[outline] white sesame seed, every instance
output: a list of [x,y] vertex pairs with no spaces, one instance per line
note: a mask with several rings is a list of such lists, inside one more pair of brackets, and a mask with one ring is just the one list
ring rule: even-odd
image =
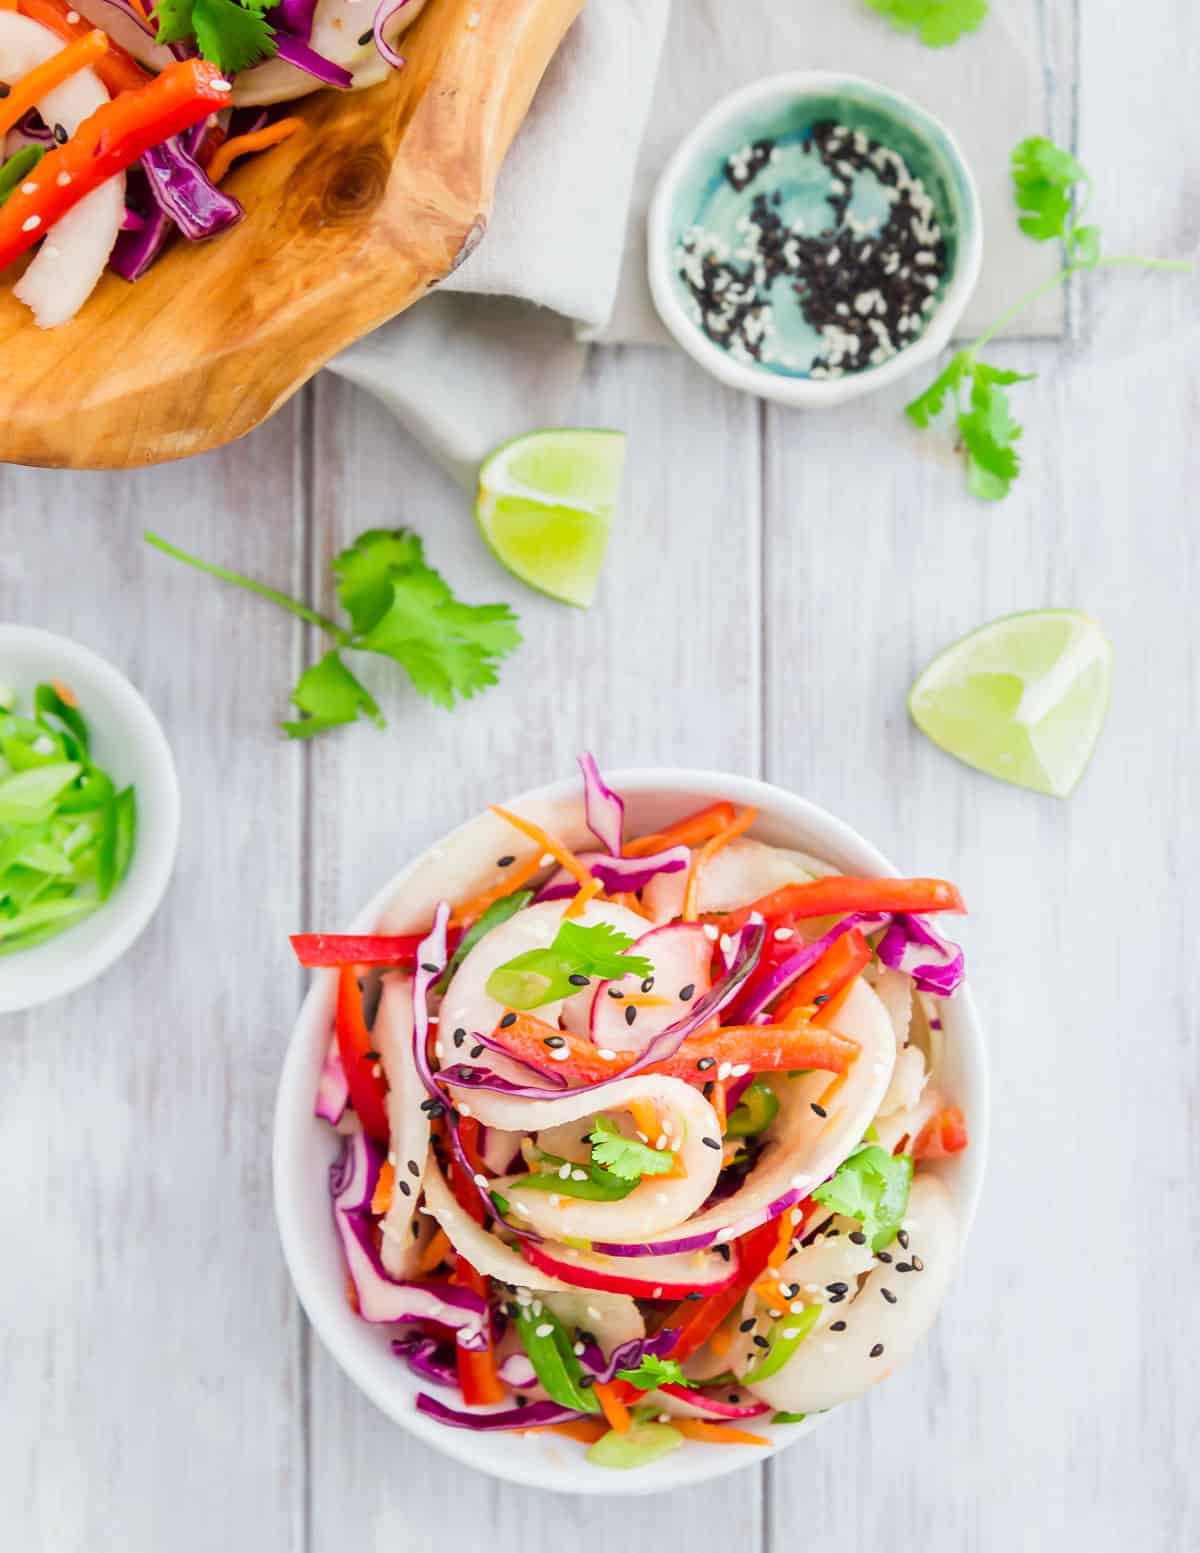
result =
[[547,852],[542,854],[539,860],[539,867],[547,867],[555,861],[553,854]]
[[472,1113],[469,1107],[466,1103],[458,1102],[457,1109],[460,1115],[469,1117]]
[[582,1169],[572,1169],[570,1179],[581,1182],[588,1180],[588,1175],[586,1171]]
[[605,1048],[601,1048],[596,1052],[600,1059],[606,1061],[612,1061],[616,1060],[617,1054],[615,1051]]
[[21,194],[30,195],[36,192],[38,185],[35,181],[27,181],[21,185]]
[[555,1049],[550,1052],[551,1060],[562,1062],[570,1059],[571,1054],[569,1048],[564,1047]]
[[775,930],[773,936],[776,941],[785,941],[791,939],[795,934],[795,929],[784,927]]
[[803,1313],[806,1307],[803,1301],[798,1300],[789,1305],[790,1313],[798,1315]]
[[543,1338],[553,1335],[554,1329],[553,1325],[549,1323],[543,1323],[534,1328],[535,1336]]
[[22,231],[27,232],[35,230],[41,223],[41,217],[35,214],[28,217],[22,224]]
[[704,924],[703,929],[704,935],[708,938],[710,942],[715,942],[718,937],[718,931],[714,924]]
[[721,1082],[725,1081],[731,1076],[732,1066],[727,1060],[719,1064],[717,1071],[717,1080]]
[[573,1351],[576,1356],[582,1356],[585,1351],[585,1345],[581,1342],[577,1341],[573,1346]]
[[372,1075],[376,1078],[382,1077],[382,1067],[380,1063],[374,1063],[371,1069]]
[[73,25],[78,23],[80,19],[80,13],[72,9],[67,14],[66,20]]
[[783,1339],[788,1340],[796,1338],[799,1334],[799,1328],[784,1328],[781,1334]]
[[652,1295],[651,1297],[656,1299],[661,1297],[663,1291],[662,1286],[658,1286],[652,1291]]
[[489,1186],[488,1178],[481,1173],[476,1173],[473,1177],[474,1184],[486,1191]]
[[729,1226],[718,1231],[714,1238],[717,1243],[723,1243],[736,1238],[738,1232],[737,1228],[733,1226]]
[[222,78],[218,78],[211,83],[214,89],[218,91],[229,91],[232,89],[229,81]]
[[390,1151],[387,1155],[387,1159],[388,1163],[395,1167],[398,1161],[395,1151]]

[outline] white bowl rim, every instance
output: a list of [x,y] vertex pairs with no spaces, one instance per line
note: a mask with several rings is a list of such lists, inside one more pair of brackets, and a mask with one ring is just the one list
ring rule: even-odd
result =
[[[41,628],[0,622],[0,678],[4,678],[3,657],[6,650],[20,646],[45,655],[44,679],[88,680],[113,702],[119,715],[119,730],[108,720],[102,730],[111,739],[116,732],[136,745],[146,760],[154,793],[153,810],[144,803],[148,784],[138,783],[138,830],[131,872],[101,909],[82,924],[29,949],[0,960],[0,1012],[9,1013],[35,1008],[79,990],[114,964],[134,944],[157,910],[171,877],[178,848],[181,804],[178,776],[170,746],[153,710],[125,674],[106,658],[76,640]],[[106,930],[84,945],[76,935],[80,928],[103,923]],[[81,707],[92,728],[102,727],[89,710],[87,692],[80,690]],[[7,989],[5,971],[10,966],[21,972]],[[146,813],[155,815],[153,830],[146,828]],[[44,983],[31,991],[33,981]]]
[[[318,972],[301,1007],[287,1047],[277,1095],[272,1142],[274,1208],[284,1256],[298,1296],[312,1326],[340,1367],[385,1415],[429,1445],[464,1464],[512,1483],[559,1492],[637,1496],[708,1481],[770,1458],[816,1428],[828,1414],[815,1415],[753,1452],[696,1444],[660,1460],[650,1472],[605,1471],[572,1461],[548,1463],[533,1455],[494,1465],[485,1459],[485,1446],[499,1437],[446,1427],[414,1410],[396,1409],[394,1386],[382,1384],[382,1374],[420,1389],[389,1359],[382,1365],[343,1344],[332,1317],[345,1311],[341,1267],[331,1289],[302,1229],[293,1186],[304,1167],[304,1138],[323,1125],[312,1116],[313,1092],[305,1070],[317,1042],[323,1052],[329,1040],[328,1014],[321,1015],[335,973]],[[710,798],[716,792],[737,804],[757,806],[765,819],[779,819],[786,828],[821,834],[823,846],[862,858],[862,867],[895,877],[900,871],[859,833],[821,807],[761,779],[692,768],[645,767],[604,772],[606,781],[621,793],[665,793]],[[969,988],[965,983],[953,1000],[972,1095],[961,1097],[971,1117],[971,1147],[955,1161],[956,1177],[951,1189],[960,1226],[958,1253],[960,1261],[978,1205],[986,1163],[990,1118],[989,1076],[983,1033]],[[419,861],[446,838],[436,839],[376,892],[348,925],[348,932],[368,932]],[[504,806],[578,799],[581,789],[576,776],[500,800]]]
[[[661,172],[651,200],[647,225],[649,282],[658,315],[677,343],[705,370],[731,388],[795,408],[829,408],[888,386],[933,359],[948,345],[980,276],[984,242],[982,207],[974,175],[956,137],[940,119],[910,97],[869,78],[841,71],[790,71],[755,81],[721,98],[686,135]],[[728,125],[746,110],[776,95],[801,96],[827,89],[836,84],[865,92],[885,106],[911,118],[922,132],[931,127],[943,138],[962,181],[971,219],[968,239],[958,257],[947,289],[919,338],[885,363],[838,379],[795,378],[743,364],[712,342],[685,312],[674,285],[670,212],[672,198],[701,141]]]

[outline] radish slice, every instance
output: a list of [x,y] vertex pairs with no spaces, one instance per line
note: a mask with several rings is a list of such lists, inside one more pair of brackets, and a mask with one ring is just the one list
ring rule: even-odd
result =
[[523,1252],[529,1263],[545,1276],[556,1276],[580,1288],[601,1290],[646,1299],[682,1299],[693,1293],[715,1294],[730,1286],[738,1277],[739,1261],[732,1249],[728,1260],[716,1252],[701,1255],[689,1254],[644,1258],[634,1262],[618,1260],[567,1246],[526,1241],[522,1243]]
[[139,23],[129,10],[108,0],[77,0],[76,8],[85,19],[102,29],[119,45],[125,49],[138,61],[156,74],[175,61],[175,56],[169,47],[155,42],[153,29],[148,30]]
[[400,1279],[415,1276],[415,1265],[419,1257],[411,1228],[429,1154],[430,1127],[428,1114],[420,1109],[427,1096],[411,1058],[413,1027],[411,976],[389,976],[383,979],[380,1002],[372,1033],[389,1086],[386,1105],[389,1135],[389,1158],[396,1174],[391,1204],[382,1221],[381,1259],[389,1272]]
[[[314,14],[312,33],[307,42],[314,51],[351,72],[355,89],[367,87],[387,78],[392,68],[378,51],[371,34],[378,0],[318,0]],[[264,105],[306,96],[322,86],[313,76],[281,60],[272,58],[235,77],[233,105]],[[386,30],[389,43],[418,19],[426,0],[409,0]]]
[[[674,1416],[719,1421],[739,1420],[759,1417],[771,1410],[769,1405],[739,1385],[733,1384],[707,1390],[689,1388],[674,1384],[668,1384],[659,1388],[647,1398],[647,1402]],[[730,1400],[736,1395],[738,1402]]]
[[[591,1091],[538,1102],[477,1093],[472,1100],[473,1108],[493,1125],[497,1109],[510,1108],[509,1118],[500,1123],[509,1131],[556,1126],[602,1113],[622,1111],[635,1101],[655,1103],[661,1125],[660,1137],[648,1139],[653,1149],[661,1137],[687,1173],[680,1178],[647,1174],[628,1196],[616,1201],[591,1201],[521,1186],[522,1176],[500,1178],[494,1185],[512,1204],[514,1223],[557,1240],[641,1238],[682,1223],[706,1201],[715,1186],[721,1168],[720,1127],[714,1110],[698,1089],[676,1078],[648,1074],[615,1081],[600,1092]],[[624,1121],[624,1128],[631,1137],[635,1129]],[[479,1103],[487,1100],[486,1114]]]
[[837,1031],[858,1041],[860,1050],[841,1083],[822,1107],[824,1117],[812,1109],[831,1085],[830,1075],[816,1072],[794,1079],[772,1079],[781,1107],[767,1134],[763,1154],[740,1189],[671,1233],[652,1237],[629,1237],[624,1243],[598,1241],[597,1249],[608,1254],[634,1258],[669,1251],[686,1251],[732,1240],[797,1203],[831,1175],[861,1140],[888,1088],[895,1061],[895,1041],[889,1017],[873,991],[862,981],[856,984],[838,1016]]
[[[627,952],[650,960],[654,975],[644,983],[636,975],[603,983],[597,988],[591,1008],[590,1037],[598,1047],[621,1051],[641,1052],[652,1038],[687,1014],[689,1005],[710,990],[713,945],[700,923],[676,923],[645,932]],[[633,1024],[628,1023],[627,1009],[635,1006],[612,994],[636,995],[643,991],[667,999],[663,1006],[638,1007]]]
[[[702,913],[738,909],[789,883],[800,882],[836,871],[806,854],[770,846],[756,840],[744,837],[735,839],[715,855],[704,867],[700,879],[698,908]],[[660,873],[648,883],[642,893],[643,901],[658,923],[668,922],[681,915],[688,874],[684,871],[677,873]]]
[[[64,323],[76,313],[100,278],[119,232],[124,213],[125,178],[123,172],[105,181],[58,220],[13,289],[16,296],[32,310],[37,325],[47,329]],[[62,40],[46,28],[14,11],[0,11],[0,80],[14,82],[63,48]],[[61,125],[70,136],[84,119],[110,100],[109,95],[93,70],[85,68],[45,95],[36,106],[49,126]],[[36,182],[40,169],[33,169],[29,181]]]
[[[878,1263],[851,1297],[835,1306],[826,1305],[818,1325],[780,1372],[760,1382],[746,1381],[752,1390],[774,1407],[789,1411],[816,1412],[860,1396],[905,1362],[936,1317],[954,1265],[957,1241],[957,1226],[947,1192],[937,1176],[921,1171],[914,1179],[904,1225],[909,1245],[892,1244],[889,1263]],[[740,1374],[745,1370],[745,1356],[739,1347],[733,1368]],[[784,1278],[803,1252],[780,1269]],[[896,1297],[893,1304],[882,1295],[884,1287]],[[835,1318],[840,1330],[831,1329]]]

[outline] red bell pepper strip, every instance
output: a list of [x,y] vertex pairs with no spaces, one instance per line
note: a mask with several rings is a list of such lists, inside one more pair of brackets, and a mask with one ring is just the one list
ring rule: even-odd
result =
[[35,177],[20,185],[0,208],[0,271],[40,240],[53,225],[91,191],[135,162],[145,151],[232,104],[232,87],[215,65],[200,58],[174,62],[140,89],[123,93],[89,115],[66,143],[49,151],[38,165]]
[[379,1057],[372,1049],[371,1036],[365,1020],[361,992],[353,968],[345,965],[339,972],[335,1019],[335,1031],[338,1050],[345,1074],[352,1104],[366,1135],[381,1145],[387,1146],[389,1135],[386,1107],[387,1086],[381,1072]]
[[[485,1350],[473,1351],[456,1345],[456,1364],[459,1382],[465,1402],[470,1406],[480,1406],[503,1402],[506,1393],[497,1371],[493,1337],[489,1318],[487,1326],[488,1346]],[[489,1281],[459,1254],[453,1280],[488,1301]]]
[[[776,1024],[765,1026],[730,1026],[686,1039],[672,1057],[648,1070],[701,1085],[715,1079],[718,1067],[727,1061],[733,1068],[745,1063],[751,1072],[786,1071],[810,1067],[833,1073],[845,1073],[858,1052],[857,1043],[830,1030],[820,1030],[811,1023],[789,1028]],[[491,1038],[517,1058],[536,1065],[546,1061],[546,1037],[553,1037],[556,1053],[567,1052],[565,1059],[554,1061],[554,1070],[569,1080],[589,1083],[617,1077],[636,1060],[635,1053],[618,1053],[607,1061],[589,1039],[550,1026],[530,1014],[520,1014],[510,1026],[496,1025]]]
[[792,984],[774,1010],[772,1018],[782,1023],[800,1010],[813,1005],[819,997],[826,1003],[854,981],[871,960],[872,951],[863,934],[855,927],[834,940],[817,961]]
[[[289,937],[299,963],[307,968],[339,967],[344,965],[391,966],[410,969],[415,967],[416,953],[425,933],[397,935],[300,934]],[[452,954],[461,935],[452,929],[448,935],[448,950]]]
[[777,1223],[769,1221],[742,1237],[737,1243],[740,1255],[739,1277],[729,1288],[700,1301],[685,1300],[661,1322],[663,1328],[679,1327],[679,1335],[670,1353],[672,1360],[681,1361],[705,1345],[765,1270],[769,1256],[778,1238]]
[[[91,25],[68,0],[17,0],[16,9],[22,14],[37,22],[68,42],[81,38],[91,30]],[[107,52],[90,66],[112,95],[138,89],[152,79],[152,74],[143,68],[130,53],[113,40],[110,34]]]
[[626,844],[623,854],[628,857],[642,857],[677,845],[696,846],[728,828],[735,821],[734,805],[726,800],[711,805],[688,816],[663,830]]
[[951,882],[934,879],[861,878],[830,876],[811,881],[787,885],[738,910],[712,919],[727,933],[735,933],[743,927],[752,912],[759,912],[771,927],[786,916],[797,920],[851,913],[901,912],[915,914],[946,912],[965,913],[966,907],[960,892]]
[[959,1107],[947,1107],[937,1112],[923,1127],[913,1146],[912,1155],[915,1160],[930,1160],[944,1158],[963,1150],[968,1146],[968,1134],[964,1116]]

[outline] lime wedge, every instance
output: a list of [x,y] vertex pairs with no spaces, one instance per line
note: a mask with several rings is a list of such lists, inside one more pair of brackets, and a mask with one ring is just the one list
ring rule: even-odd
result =
[[481,465],[475,513],[482,534],[501,563],[522,581],[563,602],[586,608],[594,599],[623,472],[625,437],[617,431],[562,429],[533,432],[501,446]]
[[1113,656],[1111,645],[1098,623],[1080,612],[1044,609],[1001,618],[962,638],[939,654],[917,679],[909,694],[909,712],[916,725],[935,743],[965,763],[1002,780],[1053,796],[1068,797],[1081,777],[1099,737],[1109,706]]

